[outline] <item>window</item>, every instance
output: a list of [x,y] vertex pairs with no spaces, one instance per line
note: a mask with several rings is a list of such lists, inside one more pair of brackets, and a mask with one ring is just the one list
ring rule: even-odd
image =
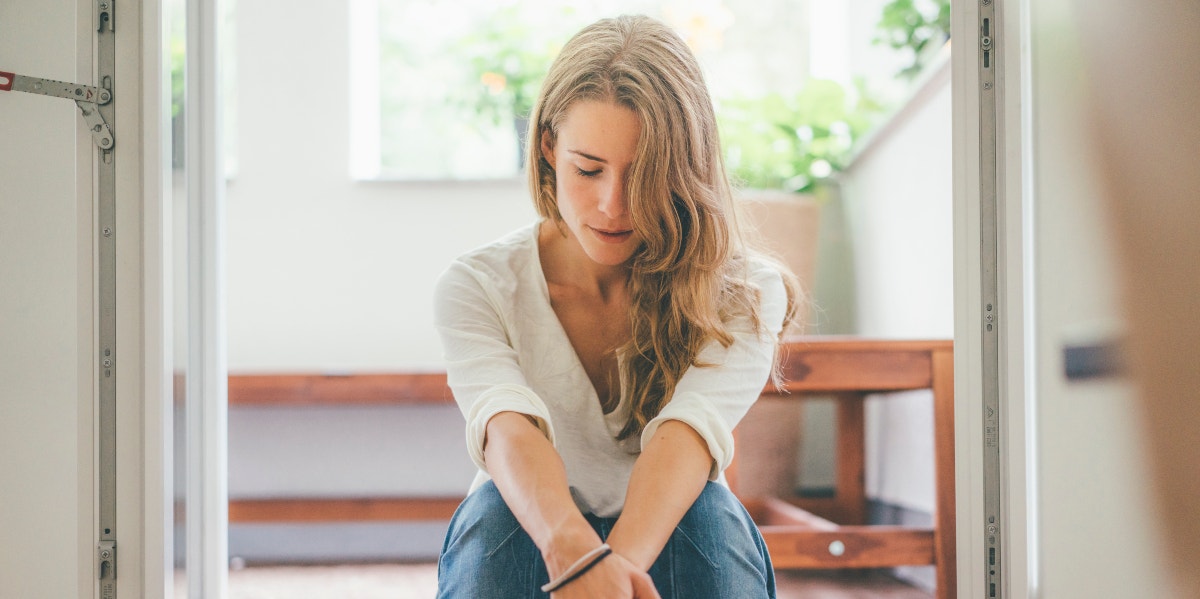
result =
[[578,2],[467,0],[359,0],[352,17],[357,47],[352,50],[356,81],[368,82],[354,97],[352,173],[358,178],[412,179],[490,179],[515,177],[520,170],[526,119],[544,74],[560,47],[574,32],[600,16],[636,12],[657,15],[659,2],[636,0]]
[[[849,38],[856,33],[854,23],[869,21],[860,31],[868,31],[879,19],[879,1],[859,0],[833,9],[820,2],[785,0],[739,3],[716,0],[599,0],[572,2],[544,0],[353,0],[351,66],[353,74],[351,172],[358,179],[444,180],[501,179],[520,175],[526,119],[546,70],[562,44],[581,27],[601,17],[627,13],[643,13],[670,23],[689,43],[702,63],[718,111],[772,94],[792,97],[805,87],[811,71],[826,78],[836,71],[835,84],[855,93],[847,67],[856,59]],[[819,18],[821,27],[807,26]]]

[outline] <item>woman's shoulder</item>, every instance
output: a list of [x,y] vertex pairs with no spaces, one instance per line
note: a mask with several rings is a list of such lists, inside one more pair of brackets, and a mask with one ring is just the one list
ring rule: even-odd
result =
[[774,334],[777,330],[776,324],[784,320],[790,302],[786,271],[784,266],[770,257],[755,253],[748,253],[739,259],[742,280],[752,289],[757,307],[756,311],[762,323],[767,323],[767,329]]
[[537,227],[536,223],[512,231],[495,240],[467,251],[454,259],[447,269],[447,273],[471,274],[485,279],[496,280],[512,279],[526,273],[535,257],[536,231]]
[[463,291],[463,286],[477,287],[494,292],[506,287],[511,291],[524,286],[518,283],[530,273],[531,264],[536,257],[536,223],[510,232],[493,241],[470,250],[456,257],[440,276],[437,287],[439,291],[445,289],[447,293]]
[[455,261],[471,265],[487,266],[492,265],[511,265],[514,260],[525,261],[530,259],[536,239],[537,222],[510,232],[493,241],[472,249],[458,256]]
[[756,253],[748,253],[740,261],[744,278],[761,291],[773,294],[784,292],[784,283],[783,266],[777,261],[764,255]]

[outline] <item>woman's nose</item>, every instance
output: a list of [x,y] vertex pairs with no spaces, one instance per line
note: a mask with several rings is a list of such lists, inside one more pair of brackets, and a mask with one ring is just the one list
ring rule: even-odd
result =
[[623,216],[627,210],[627,199],[626,182],[618,180],[608,186],[600,202],[600,208],[601,212],[610,217],[615,218]]

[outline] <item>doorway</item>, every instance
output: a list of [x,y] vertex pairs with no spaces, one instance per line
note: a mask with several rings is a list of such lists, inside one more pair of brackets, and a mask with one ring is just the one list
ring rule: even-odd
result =
[[[378,107],[386,101],[380,80],[361,71],[390,63],[382,50],[390,42],[353,32],[379,32],[384,3],[360,2],[280,17],[268,5],[239,3],[233,43],[239,50],[236,72],[236,165],[228,171],[226,231],[229,369],[233,381],[256,376],[353,376],[438,367],[440,360],[423,293],[451,258],[534,218],[519,174],[469,182],[386,174],[386,141],[354,138],[355,123],[376,121],[377,132],[392,118]],[[948,63],[944,55],[923,79],[905,86],[926,89],[888,135],[880,136],[845,173],[846,194],[876,199],[877,181],[897,153],[914,159],[903,169],[912,180],[941,169],[940,182],[889,204],[829,199],[827,221],[843,227],[826,240],[834,263],[817,275],[827,277],[815,319],[819,332],[895,336],[948,337],[952,335]],[[473,473],[459,444],[461,415],[448,406],[342,405],[281,406],[239,396],[231,386],[229,421],[229,494],[235,508],[273,499],[323,500],[350,497],[440,497],[460,495]],[[230,557],[243,563],[313,559],[400,559],[430,549],[427,539],[440,539],[426,528],[347,522],[323,525],[316,541],[312,525],[240,520],[233,510],[230,525]],[[916,395],[870,409],[871,427],[877,432],[868,484],[882,517],[901,524],[920,524],[933,508],[929,409],[929,396]],[[822,403],[806,419],[799,477],[812,494],[831,485],[831,408]],[[793,22],[833,21],[848,35],[870,38],[877,17],[858,18],[812,4],[782,3]],[[840,57],[786,62],[785,67],[833,80],[844,93],[854,93],[853,77],[833,74],[854,52],[847,48]],[[876,235],[855,259],[848,236],[851,228],[885,229],[881,222],[893,218],[928,226],[888,239]],[[941,136],[923,161],[894,142],[927,128],[931,119]],[[915,277],[928,284],[885,305],[879,292],[895,285],[866,272]],[[410,452],[414,446],[440,458],[437,469],[375,457]],[[322,72],[321,84],[306,86],[304,102],[288,102],[273,91],[310,78]],[[898,303],[925,316],[906,322],[885,317]],[[453,236],[408,223],[454,223]],[[377,117],[364,116],[363,95],[374,92]],[[772,15],[737,14],[734,21],[769,22]],[[363,147],[376,150],[375,169],[363,165]],[[799,55],[813,56],[813,40],[794,49]],[[358,549],[337,549],[333,544],[357,538]],[[911,64],[881,65],[889,76]],[[858,275],[847,272],[857,258],[866,264]],[[720,12],[709,6],[709,23],[720,23]],[[733,25],[725,35],[731,45],[737,32]]]

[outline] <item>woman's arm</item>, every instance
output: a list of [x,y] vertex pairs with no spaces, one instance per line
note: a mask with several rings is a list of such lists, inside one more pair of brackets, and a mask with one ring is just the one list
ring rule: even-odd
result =
[[775,348],[787,305],[787,294],[779,273],[770,267],[760,267],[753,272],[752,281],[761,291],[760,306],[761,330],[747,317],[736,319],[730,326],[735,341],[727,348],[712,340],[700,353],[697,363],[710,366],[692,366],[681,378],[671,399],[643,431],[642,453],[634,466],[622,514],[610,538],[610,545],[640,567],[649,568],[657,558],[675,528],[704,488],[706,480],[715,480],[734,456],[732,430],[761,393],[769,377]]
[[510,341],[510,331],[506,325],[505,304],[493,300],[496,291],[486,289],[489,273],[478,266],[455,261],[439,278],[435,287],[434,321],[442,341],[447,371],[447,381],[466,421],[467,451],[473,462],[482,470],[487,471],[483,450],[487,424],[497,414],[507,412],[524,414],[534,418],[541,433],[552,445],[554,441],[553,425],[548,407],[529,385],[517,354]]
[[635,464],[627,491],[624,508],[608,539],[609,544],[617,554],[627,559],[643,571],[648,571],[658,557],[675,528],[700,494],[706,484],[713,460],[705,442],[692,427],[680,421],[666,421],[659,427]]
[[569,566],[574,560],[602,543],[575,504],[570,494],[564,465],[556,450],[526,415],[513,412],[503,412],[489,419],[484,447],[484,454],[489,474],[509,508],[542,553],[552,574]]
[[[570,494],[564,465],[552,445],[527,415],[504,411],[488,420],[483,450],[489,473],[508,507],[541,552],[552,580],[583,555],[603,543],[577,508]],[[557,599],[600,597],[613,598],[659,598],[645,568],[636,567],[620,555],[610,555],[580,577],[552,595]]]

